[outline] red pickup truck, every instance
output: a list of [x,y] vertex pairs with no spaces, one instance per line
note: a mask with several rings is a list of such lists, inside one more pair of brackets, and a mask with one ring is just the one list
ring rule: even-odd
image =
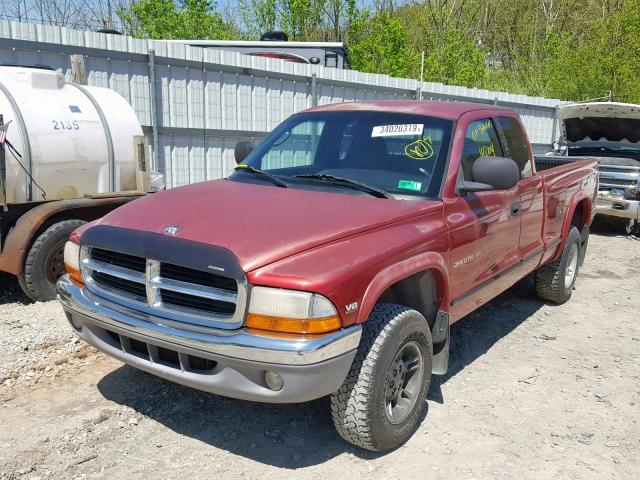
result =
[[421,420],[432,375],[447,372],[450,325],[533,272],[538,297],[559,304],[569,299],[585,253],[597,188],[596,161],[582,160],[537,172],[530,145],[517,114],[509,109],[477,104],[395,101],[345,103],[314,108],[291,116],[256,147],[242,141],[235,147],[237,169],[229,178],[185,186],[134,201],[75,231],[64,249],[68,274],[58,282],[58,295],[71,325],[82,339],[111,356],[166,379],[220,395],[265,402],[301,402],[330,395],[333,420],[341,437],[369,450],[392,449],[408,439]]

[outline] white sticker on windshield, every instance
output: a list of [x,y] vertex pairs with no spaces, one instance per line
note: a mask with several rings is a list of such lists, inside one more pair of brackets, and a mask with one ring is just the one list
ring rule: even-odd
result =
[[374,126],[372,130],[371,137],[401,136],[410,135],[422,135],[424,124],[398,124],[396,125],[392,125]]

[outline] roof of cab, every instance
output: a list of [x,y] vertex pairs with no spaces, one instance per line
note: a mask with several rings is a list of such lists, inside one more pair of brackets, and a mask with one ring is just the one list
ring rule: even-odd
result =
[[504,112],[513,112],[510,109],[489,104],[466,102],[447,102],[431,101],[409,100],[382,100],[380,101],[364,101],[330,104],[314,107],[303,111],[306,112],[331,111],[379,111],[434,116],[452,119],[457,119],[467,112],[481,110]]

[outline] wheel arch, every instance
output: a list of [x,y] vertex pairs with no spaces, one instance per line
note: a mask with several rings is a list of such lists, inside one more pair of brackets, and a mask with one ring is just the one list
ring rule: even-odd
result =
[[[449,310],[445,307],[449,305],[448,274],[444,258],[438,253],[430,252],[410,258],[387,267],[379,272],[370,283],[364,295],[358,317],[357,323],[365,322],[376,304],[381,302],[401,304],[413,308],[421,313],[427,319],[429,326],[433,327],[438,310]],[[426,296],[425,292],[430,292]]]
[[563,239],[565,239],[571,227],[576,226],[580,232],[583,228],[583,227],[591,225],[592,213],[592,203],[590,198],[584,194],[575,194],[572,199],[567,210],[567,214],[564,220],[563,230],[562,231]]

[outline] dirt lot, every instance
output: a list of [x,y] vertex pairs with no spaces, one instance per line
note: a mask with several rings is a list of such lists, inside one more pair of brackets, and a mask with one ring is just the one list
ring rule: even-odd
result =
[[363,452],[343,442],[332,429],[326,399],[300,405],[278,406],[257,404],[218,397],[175,385],[122,365],[73,339],[58,303],[28,304],[11,278],[0,278],[0,479],[107,478],[375,478],[538,479],[565,478],[640,479],[640,243],[639,239],[600,233],[592,236],[587,259],[571,301],[561,307],[541,304],[523,286],[511,290],[453,327],[452,361],[448,375],[436,379],[429,396],[429,411],[418,432],[405,446],[384,455]]

